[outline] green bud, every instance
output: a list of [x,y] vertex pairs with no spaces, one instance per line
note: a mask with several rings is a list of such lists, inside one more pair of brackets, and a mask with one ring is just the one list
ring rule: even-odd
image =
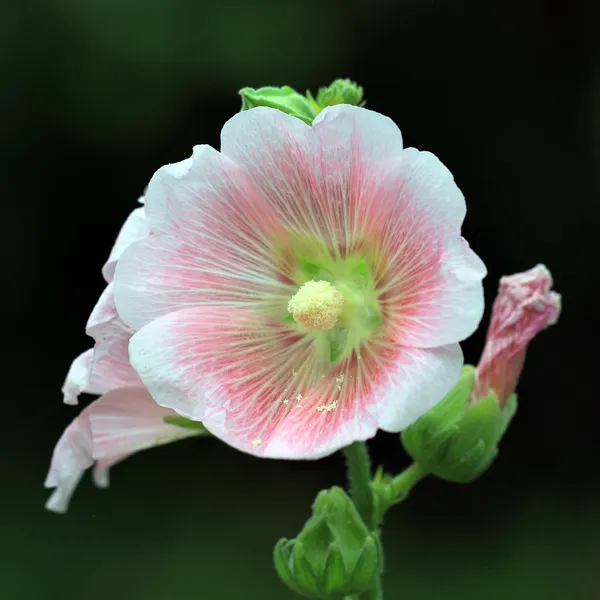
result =
[[257,89],[246,87],[239,91],[242,98],[242,104],[241,111],[261,106],[275,108],[300,119],[310,125],[317,114],[313,103],[289,86],[283,86],[281,87],[264,87]]
[[313,505],[313,514],[297,537],[292,540],[282,539],[275,545],[274,556],[275,567],[281,579],[292,591],[306,597],[327,600],[341,600],[345,597],[361,593],[370,588],[380,569],[380,551],[376,538],[367,528],[349,497],[341,488],[335,487],[328,490],[320,492]]
[[330,86],[320,88],[318,92],[316,101],[308,91],[307,96],[319,113],[324,107],[340,104],[347,104],[359,106],[364,106],[365,102],[362,101],[363,95],[363,88],[349,79],[336,79]]
[[476,370],[471,366],[465,366],[463,373],[457,384],[442,401],[402,433],[402,439],[405,449],[421,468],[444,480],[461,483],[471,482],[478,477],[490,466],[498,452],[498,444],[509,424],[517,408],[517,398],[514,393],[508,399],[505,406],[501,408],[495,393],[491,393],[486,397],[472,404],[471,396]]

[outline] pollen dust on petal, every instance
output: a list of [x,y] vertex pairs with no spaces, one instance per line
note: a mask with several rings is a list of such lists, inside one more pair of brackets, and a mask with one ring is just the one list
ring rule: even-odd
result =
[[338,403],[337,399],[329,404],[325,405],[324,404],[317,407],[317,411],[322,412],[330,412],[336,409],[338,404]]
[[262,440],[260,439],[256,439],[252,441],[252,446],[255,448],[261,445],[262,444]]

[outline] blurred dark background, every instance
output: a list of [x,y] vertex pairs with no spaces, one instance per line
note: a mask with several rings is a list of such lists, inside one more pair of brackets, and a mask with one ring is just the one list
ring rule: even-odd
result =
[[[191,599],[292,599],[271,568],[271,547],[280,536],[293,537],[309,515],[309,506],[318,489],[344,481],[343,462],[338,455],[313,464],[263,461],[238,453],[215,440],[193,439],[137,455],[114,469],[109,491],[97,490],[86,476],[64,517],[43,511],[48,492],[42,488],[54,443],[78,410],[61,404],[60,387],[72,358],[90,345],[83,326],[103,286],[100,269],[121,224],[157,167],[186,158],[196,142],[218,146],[222,124],[240,108],[239,87],[284,84],[313,91],[339,77],[351,77],[364,86],[368,107],[391,116],[402,129],[406,145],[433,151],[451,169],[468,202],[465,236],[489,267],[485,288],[490,303],[500,276],[546,263],[565,302],[561,322],[533,342],[519,388],[521,406],[492,469],[475,483],[464,487],[427,479],[387,518],[384,534],[387,551],[386,598],[418,600],[594,600],[600,598],[600,487],[598,479],[598,392],[593,383],[597,368],[600,103],[600,65],[593,2],[381,0],[274,2],[270,0],[168,0],[31,0],[0,5],[2,219],[0,240],[3,268],[1,369],[3,396],[0,514],[0,596],[1,600]],[[370,443],[375,460],[396,471],[409,464],[395,436],[382,434]],[[463,345],[468,362],[478,361],[490,307],[479,332]]]

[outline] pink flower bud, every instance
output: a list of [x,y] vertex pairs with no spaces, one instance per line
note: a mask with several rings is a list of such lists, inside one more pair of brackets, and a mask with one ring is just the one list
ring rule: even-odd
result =
[[476,370],[476,376],[471,400],[473,404],[494,391],[502,407],[510,396],[515,391],[524,362],[528,344],[539,332],[557,321],[561,306],[561,296],[552,290],[553,281],[550,273],[544,265],[540,264],[528,271],[501,278],[498,295],[493,306],[491,320],[483,353]]

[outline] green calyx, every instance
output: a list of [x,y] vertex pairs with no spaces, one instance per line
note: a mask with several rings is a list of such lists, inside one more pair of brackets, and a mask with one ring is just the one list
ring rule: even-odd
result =
[[353,352],[360,356],[360,346],[376,332],[382,321],[382,315],[370,264],[370,257],[365,254],[356,254],[343,258],[334,258],[325,252],[316,252],[305,247],[298,248],[294,281],[299,288],[308,281],[328,281],[344,296],[344,302],[341,314],[334,328],[324,331],[303,330],[289,314],[285,320],[307,335],[313,336],[315,344],[325,363],[334,364],[348,358]]
[[341,600],[346,597],[361,593],[370,588],[381,567],[380,547],[374,534],[370,532],[360,517],[353,502],[341,488],[335,487],[319,493],[313,505],[313,514],[297,537],[291,540],[281,539],[274,548],[274,563],[280,578],[291,590],[306,597],[327,600]]
[[517,398],[515,394],[511,395],[505,406],[501,407],[494,392],[472,405],[470,400],[475,376],[475,369],[471,366],[465,366],[463,373],[457,384],[442,401],[402,433],[402,442],[407,452],[423,469],[440,478],[451,482],[468,483],[479,477],[492,463],[498,452],[498,444],[505,432],[517,408]]
[[242,101],[241,111],[247,110],[261,106],[274,108],[300,119],[310,126],[314,119],[325,107],[340,104],[346,104],[364,106],[363,95],[363,88],[348,79],[337,79],[329,86],[319,88],[316,100],[308,90],[304,96],[289,86],[268,86],[257,88],[246,87],[240,90]]

